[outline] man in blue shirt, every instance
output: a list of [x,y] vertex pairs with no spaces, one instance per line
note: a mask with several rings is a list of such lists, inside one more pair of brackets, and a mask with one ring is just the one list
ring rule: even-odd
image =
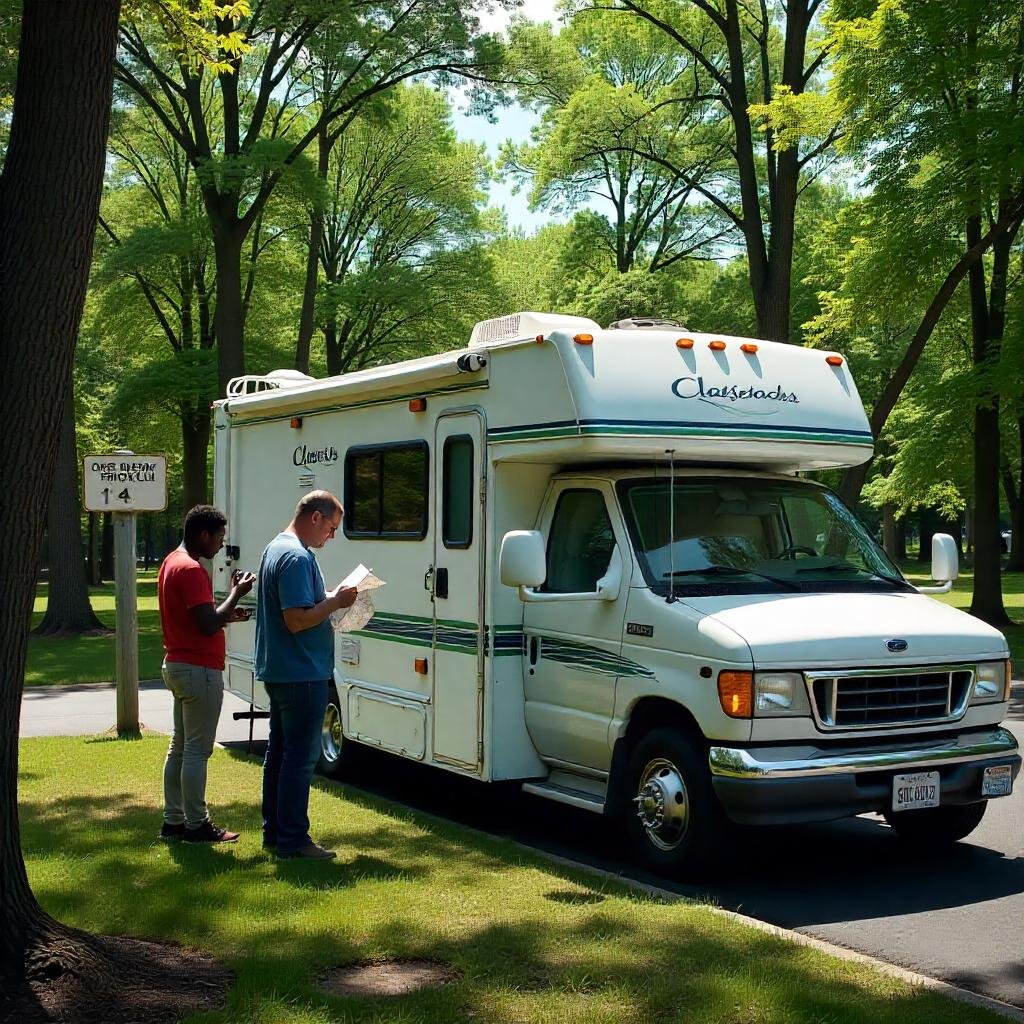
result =
[[330,614],[355,602],[356,589],[339,586],[328,592],[312,549],[319,548],[335,536],[344,515],[341,503],[332,493],[318,489],[302,497],[291,522],[264,550],[258,575],[255,670],[270,698],[270,728],[263,775],[263,846],[275,850],[279,858],[333,859],[337,854],[315,843],[309,835],[308,803],[311,778],[319,756],[321,731],[334,667],[334,637]]

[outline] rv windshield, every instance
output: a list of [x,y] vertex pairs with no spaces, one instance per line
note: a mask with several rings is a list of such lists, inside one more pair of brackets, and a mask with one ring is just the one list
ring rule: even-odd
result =
[[657,592],[696,595],[790,591],[912,590],[897,568],[857,519],[835,495],[821,487],[801,480],[702,477],[676,480],[674,496],[674,526],[670,548],[670,497],[668,479],[624,480],[620,485],[620,496],[631,535],[649,585]]

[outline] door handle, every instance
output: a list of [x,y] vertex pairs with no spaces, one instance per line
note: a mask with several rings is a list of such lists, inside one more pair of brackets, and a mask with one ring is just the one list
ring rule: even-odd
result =
[[435,570],[433,565],[430,565],[424,574],[423,585],[425,590],[433,594],[433,579]]
[[539,653],[539,638],[535,635],[529,639],[529,663],[531,666],[535,666],[537,662]]

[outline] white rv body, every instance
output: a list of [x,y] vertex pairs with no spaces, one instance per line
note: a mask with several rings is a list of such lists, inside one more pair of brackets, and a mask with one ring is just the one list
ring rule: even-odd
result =
[[[849,368],[835,353],[674,329],[606,330],[583,318],[525,313],[479,324],[465,349],[319,381],[290,373],[263,379],[216,404],[215,501],[229,516],[227,546],[214,567],[215,590],[224,593],[232,568],[256,569],[264,546],[287,524],[301,494],[322,487],[344,498],[346,534],[316,553],[329,587],[361,561],[388,584],[375,594],[376,614],[364,631],[338,639],[330,734],[485,781],[520,779],[532,791],[599,812],[639,799],[645,830],[655,832],[655,862],[671,866],[672,846],[658,830],[662,782],[648,778],[642,793],[628,792],[627,766],[643,735],[675,722],[701,751],[698,760],[726,814],[740,821],[817,820],[886,807],[895,774],[942,769],[940,802],[963,803],[1007,790],[1020,765],[1012,735],[999,728],[1008,694],[976,703],[973,688],[980,664],[1007,663],[1007,643],[995,629],[903,586],[886,591],[807,592],[799,581],[755,594],[748,583],[690,586],[666,595],[637,555],[638,511],[624,511],[639,481],[686,481],[719,489],[709,529],[723,534],[752,511],[743,488],[816,487],[796,471],[859,465],[873,452],[870,431]],[[614,544],[602,591],[552,594],[500,583],[501,542],[510,531],[538,530],[551,551],[553,517],[564,494],[567,502],[604,504]],[[944,711],[844,727],[829,718],[826,694],[841,691],[847,680],[902,673],[922,687],[947,672],[950,694]],[[799,674],[806,714],[729,716],[717,682],[723,672]],[[227,688],[259,708],[267,694],[253,675],[254,623],[237,623],[228,628]],[[669,536],[672,552],[708,539]],[[665,783],[686,789],[682,768]],[[409,490],[422,466],[422,497]],[[698,807],[698,783],[691,780],[689,796]],[[805,558],[806,544],[782,557]]]

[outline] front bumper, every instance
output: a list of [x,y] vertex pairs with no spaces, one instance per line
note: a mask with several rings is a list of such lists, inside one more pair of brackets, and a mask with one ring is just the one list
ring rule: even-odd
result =
[[871,811],[884,811],[891,806],[893,774],[937,769],[940,774],[940,804],[960,804],[981,801],[981,781],[985,767],[1010,764],[1014,779],[1022,766],[1015,737],[1003,728],[988,728],[930,740],[925,737],[914,743],[843,746],[824,748],[770,746],[738,748],[712,745],[708,755],[714,789],[729,818],[744,824],[767,824],[824,821]]

